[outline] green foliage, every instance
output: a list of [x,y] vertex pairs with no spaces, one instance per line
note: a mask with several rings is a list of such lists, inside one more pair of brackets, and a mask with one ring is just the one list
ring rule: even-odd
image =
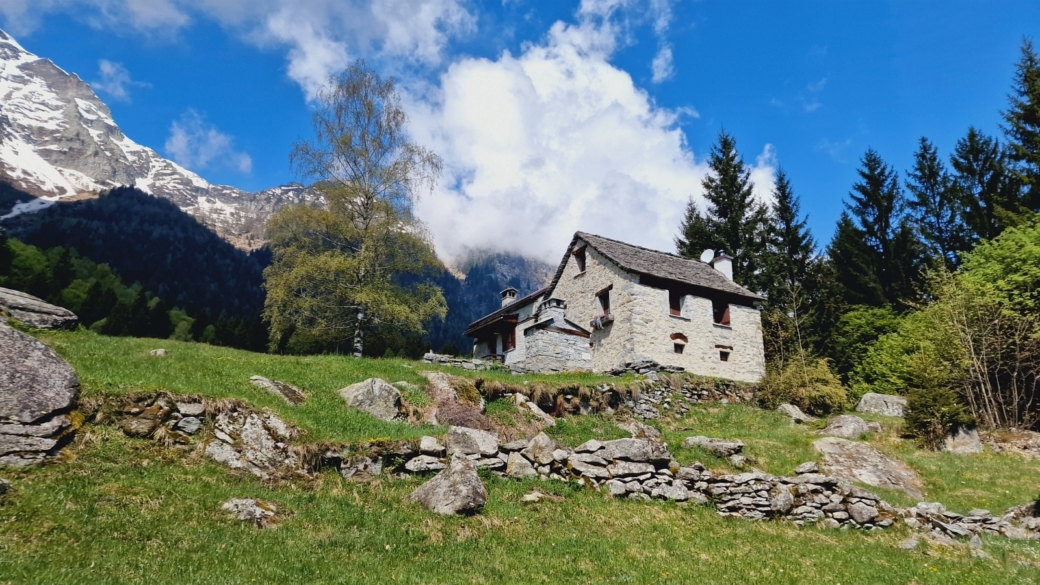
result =
[[869,350],[870,345],[883,335],[894,332],[899,325],[899,318],[893,310],[887,307],[854,306],[839,318],[832,337],[834,346],[832,354],[835,358],[835,369],[840,376],[847,377],[862,361]]
[[758,396],[759,400],[770,409],[774,409],[781,404],[788,403],[795,405],[805,412],[815,415],[824,415],[843,410],[847,405],[848,399],[846,393],[839,380],[830,369],[828,361],[823,358],[802,358],[796,357],[788,362],[782,369],[771,369],[761,383],[762,389]]
[[702,182],[707,208],[702,216],[691,198],[676,243],[679,254],[696,259],[704,249],[712,249],[719,253],[724,252],[733,258],[734,280],[752,290],[762,290],[761,264],[766,252],[766,239],[767,209],[753,195],[754,184],[750,181],[750,171],[737,150],[736,140],[722,129],[708,157],[709,173]]
[[944,386],[929,386],[912,389],[907,397],[907,405],[905,411],[905,430],[912,436],[916,437],[925,445],[934,450],[940,449],[946,436],[956,427],[973,423],[974,419],[970,415],[956,392]]
[[955,180],[962,199],[962,216],[971,244],[994,238],[1009,225],[1016,223],[1016,215],[1019,209],[1021,193],[1021,183],[1014,174],[1008,148],[1000,144],[996,139],[985,135],[972,126],[965,136],[956,143],[951,159],[951,164],[956,173]]
[[937,148],[926,138],[922,137],[919,143],[919,148],[914,157],[914,166],[907,174],[906,186],[911,195],[907,202],[911,220],[932,256],[943,261],[947,269],[953,270],[959,263],[959,254],[969,249],[968,233],[962,216],[962,196],[953,177],[946,169],[939,157]]
[[1030,39],[1024,39],[1021,48],[1021,57],[1016,66],[1012,92],[1008,97],[1010,107],[1003,114],[1005,125],[1003,129],[1009,142],[1011,160],[1018,164],[1015,173],[1026,189],[1026,206],[1034,211],[1040,210],[1040,58],[1036,53]]

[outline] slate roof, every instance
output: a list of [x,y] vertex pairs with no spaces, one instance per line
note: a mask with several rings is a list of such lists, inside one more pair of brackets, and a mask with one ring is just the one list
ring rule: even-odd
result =
[[549,287],[544,287],[534,292],[519,299],[493,312],[470,324],[463,335],[472,337],[472,333],[512,313],[516,312],[516,309],[528,303],[536,301],[549,290]]
[[583,232],[576,232],[546,293],[550,296],[561,277],[568,258],[580,240],[628,272],[655,277],[706,289],[710,289],[752,300],[762,300],[762,297],[728,279],[711,266],[698,260],[684,258],[677,255],[658,251]]

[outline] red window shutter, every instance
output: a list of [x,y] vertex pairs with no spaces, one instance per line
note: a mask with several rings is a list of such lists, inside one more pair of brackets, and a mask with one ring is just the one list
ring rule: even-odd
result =
[[669,291],[669,306],[670,314],[674,316],[681,316],[681,304],[682,296],[678,292],[674,291]]

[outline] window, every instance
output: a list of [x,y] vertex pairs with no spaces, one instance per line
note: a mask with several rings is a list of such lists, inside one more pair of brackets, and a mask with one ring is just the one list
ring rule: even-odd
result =
[[671,316],[681,316],[682,312],[683,295],[675,291],[669,290],[669,311]]
[[581,247],[573,252],[577,265],[579,273],[584,273],[586,269],[586,247]]
[[600,306],[602,315],[610,315],[610,291],[606,290],[598,294],[597,296]]
[[515,329],[510,329],[509,331],[503,334],[502,339],[503,348],[502,349],[503,353],[515,349],[516,341],[515,333]]
[[674,353],[679,354],[683,354],[684,348],[685,348],[685,344],[681,343],[677,343],[673,344],[674,349]]
[[712,301],[713,317],[714,323],[719,325],[730,326],[730,307],[728,303],[717,301]]
[[728,362],[729,357],[730,355],[730,351],[726,351],[722,350],[724,351],[720,351],[720,361],[724,362]]

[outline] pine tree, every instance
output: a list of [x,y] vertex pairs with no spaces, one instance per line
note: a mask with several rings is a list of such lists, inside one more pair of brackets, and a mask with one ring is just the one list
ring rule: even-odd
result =
[[1025,207],[1033,211],[1040,210],[1040,57],[1035,53],[1031,40],[1025,39],[1021,48],[1021,58],[1017,64],[1012,92],[1008,97],[1009,109],[1002,114],[1006,125],[1002,128],[1009,143],[1011,161],[1016,163],[1015,175],[1025,188]]
[[958,253],[970,249],[961,211],[961,196],[952,177],[939,158],[937,149],[927,138],[921,137],[913,168],[907,175],[906,186],[911,195],[907,202],[911,221],[930,250],[931,255],[942,260],[948,269],[954,269],[959,263]]
[[886,295],[876,268],[875,259],[876,253],[866,241],[866,232],[857,226],[848,211],[843,211],[837,225],[835,234],[827,250],[827,255],[835,282],[839,285],[842,304],[847,306],[858,305],[880,306],[886,304]]
[[723,130],[711,150],[709,158],[709,173],[703,181],[707,209],[703,216],[690,201],[676,243],[679,253],[687,257],[698,257],[702,250],[709,248],[733,256],[734,280],[752,290],[763,290],[762,264],[766,251],[766,224],[767,210],[754,196],[750,173],[737,150],[735,139]]
[[980,240],[988,240],[997,236],[1007,225],[1015,223],[1019,203],[1020,183],[1011,171],[1008,150],[1001,146],[995,138],[989,137],[972,127],[965,136],[956,143],[951,159],[951,165],[956,173],[954,178],[961,197],[962,220],[967,230],[968,245],[972,246]]

